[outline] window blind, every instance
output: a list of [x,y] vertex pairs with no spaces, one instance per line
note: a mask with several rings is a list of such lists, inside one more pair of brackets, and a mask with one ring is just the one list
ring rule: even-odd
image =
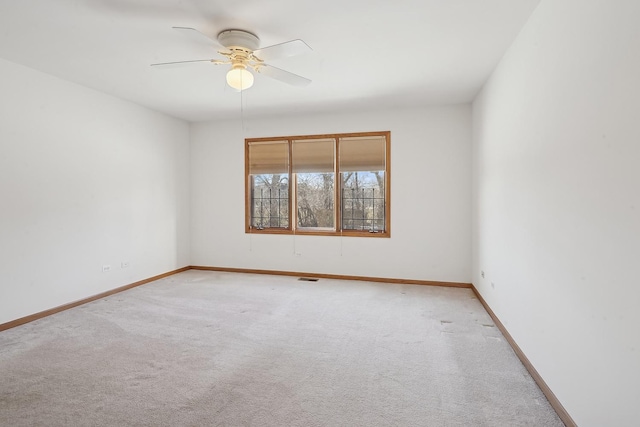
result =
[[327,139],[315,139],[293,140],[292,151],[292,168],[294,173],[319,173],[334,172],[334,161],[335,141],[332,137]]
[[288,174],[289,170],[289,150],[288,141],[252,142],[248,144],[249,170],[249,174],[253,175],[264,174]]
[[366,136],[362,137],[347,137],[339,139],[339,171],[344,172],[369,171],[384,171],[386,164],[386,138],[383,136]]

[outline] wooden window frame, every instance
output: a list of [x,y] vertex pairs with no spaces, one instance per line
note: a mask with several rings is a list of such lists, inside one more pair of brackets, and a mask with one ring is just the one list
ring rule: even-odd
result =
[[[390,226],[391,222],[391,168],[390,131],[380,131],[376,132],[344,133],[329,134],[284,136],[256,138],[245,138],[245,233],[252,234],[271,234],[329,236],[389,238],[391,234]],[[385,136],[385,179],[384,183],[385,205],[384,231],[373,232],[361,230],[342,230],[342,199],[341,190],[343,186],[342,175],[339,168],[340,156],[339,146],[341,138],[364,137],[371,136]],[[328,139],[335,140],[334,189],[334,214],[335,230],[312,230],[304,228],[297,228],[297,201],[293,200],[296,193],[296,181],[293,177],[292,148],[294,140],[315,139]],[[267,228],[259,229],[251,226],[251,205],[252,207],[249,149],[250,143],[269,142],[277,142],[287,140],[289,152],[288,179],[288,206],[289,220],[287,228]]]

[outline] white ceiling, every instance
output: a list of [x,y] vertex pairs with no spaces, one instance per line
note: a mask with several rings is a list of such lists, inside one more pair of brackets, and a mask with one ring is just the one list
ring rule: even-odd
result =
[[[197,121],[237,117],[241,109],[246,116],[356,110],[470,102],[476,94],[540,0],[207,0],[0,0],[0,57],[188,121]],[[313,79],[311,85],[302,88],[290,86],[258,74],[254,86],[240,94],[225,85],[226,67],[203,63],[167,69],[151,68],[150,63],[195,59],[222,58],[211,45],[197,42],[174,30],[172,26],[194,27],[213,38],[222,30],[233,28],[248,30],[259,36],[263,47],[299,38],[312,47],[313,53],[272,62],[276,66]]]

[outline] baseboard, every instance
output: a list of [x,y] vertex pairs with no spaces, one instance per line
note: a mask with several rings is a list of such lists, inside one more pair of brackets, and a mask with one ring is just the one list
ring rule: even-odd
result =
[[329,274],[271,270],[249,269],[221,267],[199,266],[190,266],[190,268],[196,270],[215,271],[239,273],[259,274],[289,276],[294,276],[314,278],[363,281],[387,283],[408,284],[449,287],[472,289],[471,283],[453,282],[433,281],[409,279],[386,278],[363,276],[341,275]]
[[191,269],[188,267],[184,267],[179,269],[178,269],[145,279],[107,291],[79,300],[50,309],[27,316],[15,320],[0,324],[0,331],[2,331],[34,321],[75,307],[103,298],[110,296],[117,293],[122,292],[135,287],[176,274]]
[[512,348],[514,352],[523,364],[529,373],[543,393],[564,424],[568,427],[577,427],[577,425],[549,387],[518,345],[503,324],[495,314],[479,292],[473,284],[471,288],[481,303],[496,325]]

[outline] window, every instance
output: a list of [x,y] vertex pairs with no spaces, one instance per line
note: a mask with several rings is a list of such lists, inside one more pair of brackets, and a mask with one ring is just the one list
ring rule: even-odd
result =
[[245,139],[246,213],[246,232],[255,233],[305,234],[389,237],[390,211],[390,132],[372,132],[368,133],[320,135]]

